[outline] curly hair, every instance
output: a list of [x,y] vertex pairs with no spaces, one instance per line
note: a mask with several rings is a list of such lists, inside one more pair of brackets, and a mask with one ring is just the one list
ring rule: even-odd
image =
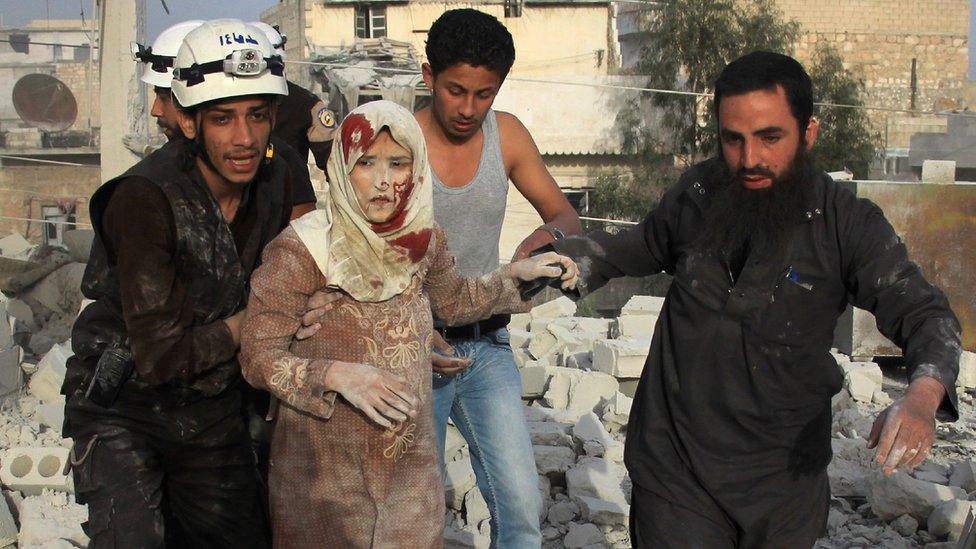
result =
[[494,72],[504,79],[513,65],[515,58],[515,51],[512,36],[502,23],[493,16],[473,9],[466,8],[446,11],[432,25],[429,31],[425,49],[428,62],[434,75],[458,63],[464,63],[474,66],[484,67]]

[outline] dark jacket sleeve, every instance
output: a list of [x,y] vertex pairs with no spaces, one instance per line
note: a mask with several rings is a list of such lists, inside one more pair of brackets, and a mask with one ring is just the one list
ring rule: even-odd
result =
[[843,192],[838,197],[837,210],[842,249],[842,264],[846,285],[853,305],[870,311],[875,315],[879,332],[902,348],[909,378],[913,380],[920,376],[929,376],[941,382],[947,392],[938,412],[941,419],[958,419],[958,406],[955,386],[961,352],[961,327],[944,294],[924,278],[919,267],[908,259],[906,247],[884,216],[880,208],[866,199],[855,199],[851,193]]
[[152,384],[160,384],[177,379],[184,380],[232,358],[237,350],[229,329],[223,321],[192,327],[193,312],[183,283],[177,276],[175,260],[177,238],[172,211],[163,193],[156,185],[141,179],[133,178],[121,182],[109,200],[103,219],[103,229],[110,252],[110,258],[117,265],[123,313],[138,374],[142,380]]
[[581,274],[578,289],[582,297],[596,290],[614,278],[626,276],[640,277],[664,272],[673,273],[676,259],[674,240],[682,195],[686,186],[683,181],[667,192],[658,205],[637,225],[612,234],[603,231],[591,233],[584,237],[570,237],[556,241],[551,245],[555,251],[572,257],[580,268]]
[[292,206],[316,202],[316,196],[311,181],[307,163],[290,144],[281,139],[273,138],[273,143],[277,152],[286,163],[289,170],[291,189]]

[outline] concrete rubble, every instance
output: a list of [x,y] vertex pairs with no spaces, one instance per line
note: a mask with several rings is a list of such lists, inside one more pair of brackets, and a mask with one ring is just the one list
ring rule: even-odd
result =
[[[664,305],[661,298],[635,296],[616,319],[577,318],[574,303],[564,297],[535,307],[529,314],[514,315],[509,329],[522,380],[524,411],[535,456],[544,548],[630,548],[628,531],[631,485],[623,463],[624,440],[635,389],[647,358],[651,334]],[[845,387],[833,400],[832,450],[835,456],[828,469],[832,493],[827,535],[816,543],[818,548],[875,547],[936,547],[958,538],[976,495],[976,355],[965,353],[959,385],[961,421],[941,425],[930,460],[916,471],[882,475],[865,443],[875,416],[904,391],[905,382],[893,379],[878,365],[835,354]],[[71,441],[60,437],[64,400],[59,390],[71,350],[67,331],[46,329],[60,319],[76,317],[83,303],[76,285],[84,264],[66,261],[26,287],[0,301],[0,476],[5,498],[0,503],[0,548],[14,536],[21,547],[66,547],[87,545],[80,526],[88,511],[72,501],[70,475],[61,475]],[[472,452],[455,427],[449,424],[445,443],[445,548],[488,548],[491,518],[470,462]],[[36,340],[31,330],[50,334],[50,344]],[[4,239],[0,239],[0,256],[5,256]],[[15,252],[30,258],[30,249]]]

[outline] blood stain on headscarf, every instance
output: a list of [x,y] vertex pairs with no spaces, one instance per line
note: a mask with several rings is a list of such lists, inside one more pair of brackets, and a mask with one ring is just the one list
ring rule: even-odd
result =
[[364,151],[371,145],[375,137],[375,133],[369,120],[362,113],[352,113],[347,116],[341,125],[342,133],[342,144],[344,160],[347,164],[353,150],[356,149]]

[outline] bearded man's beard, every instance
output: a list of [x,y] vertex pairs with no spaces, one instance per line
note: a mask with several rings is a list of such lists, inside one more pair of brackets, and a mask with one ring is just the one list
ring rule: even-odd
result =
[[[812,157],[806,149],[805,143],[801,142],[793,162],[780,178],[765,169],[742,169],[733,174],[722,160],[720,169],[716,174],[715,194],[705,214],[704,227],[698,242],[704,250],[716,253],[726,259],[753,250],[772,253],[785,244],[791,228],[796,223],[803,206],[803,199],[814,178]],[[762,189],[749,189],[743,186],[743,178],[756,175],[770,178],[772,186]]]

